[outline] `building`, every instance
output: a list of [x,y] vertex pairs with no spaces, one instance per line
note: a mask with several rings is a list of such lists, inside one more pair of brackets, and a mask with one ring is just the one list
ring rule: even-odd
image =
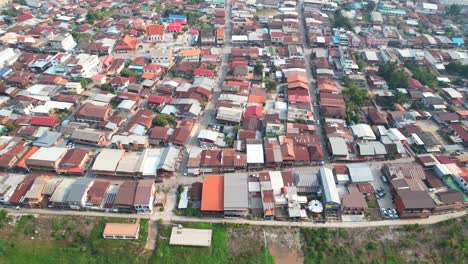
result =
[[70,33],[66,33],[64,34],[60,34],[55,36],[51,39],[49,41],[52,50],[61,51],[72,51],[77,45],[77,44]]
[[152,25],[148,25],[146,28],[146,39],[144,39],[148,42],[154,43],[155,42],[160,42],[164,41],[164,25],[154,24]]
[[156,189],[156,186],[154,180],[140,180],[138,183],[136,190],[134,201],[134,206],[137,213],[142,214],[151,214],[153,209],[154,198],[154,194]]
[[169,241],[169,245],[176,246],[184,246],[205,247],[210,247],[212,240],[212,229],[196,229],[177,227],[173,227],[171,233],[170,239]]
[[416,191],[409,189],[397,189],[395,197],[395,206],[400,218],[427,218],[436,207],[436,205],[430,196],[426,191]]
[[67,148],[55,147],[51,147],[49,148],[41,148],[33,154],[27,159],[25,163],[28,169],[30,170],[51,171],[55,171],[59,168],[59,164],[61,160],[67,151]]
[[341,210],[341,202],[336,185],[334,178],[333,171],[330,169],[325,167],[321,167],[319,172],[323,190],[324,192],[324,202],[323,200],[324,208],[324,216],[327,221],[336,221],[340,220]]
[[138,239],[139,235],[139,221],[138,219],[136,223],[106,223],[106,225],[104,228],[103,234],[103,238],[108,239]]
[[83,177],[76,180],[75,180],[71,186],[66,200],[70,208],[74,210],[80,210],[85,207],[85,204],[87,200],[87,198],[86,194],[92,185],[94,181],[92,179]]
[[115,172],[120,161],[123,157],[125,153],[125,150],[115,149],[103,149],[96,157],[93,165],[92,170],[95,175],[104,176],[111,176],[115,175]]
[[76,111],[74,116],[76,121],[80,122],[91,123],[98,123],[104,121],[106,121],[109,116],[110,112],[110,108],[106,105],[90,102],[84,104]]
[[121,184],[116,196],[116,198],[114,204],[114,208],[120,213],[133,213],[134,211],[134,203],[138,182],[136,181],[126,181]]
[[244,217],[247,215],[249,207],[248,190],[248,173],[228,173],[224,175],[224,217]]
[[222,215],[224,208],[224,176],[217,176],[211,175],[206,177],[203,183],[202,191],[202,195],[201,210],[204,215]]

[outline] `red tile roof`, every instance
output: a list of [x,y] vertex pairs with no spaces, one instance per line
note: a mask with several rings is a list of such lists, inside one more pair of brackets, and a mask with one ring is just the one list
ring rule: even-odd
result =
[[223,204],[224,196],[224,176],[213,176],[211,175],[206,178],[203,183],[202,192],[202,196],[201,211],[224,211],[224,202]]
[[33,116],[31,119],[31,125],[38,126],[52,127],[56,126],[59,122],[60,121],[57,117],[51,116]]

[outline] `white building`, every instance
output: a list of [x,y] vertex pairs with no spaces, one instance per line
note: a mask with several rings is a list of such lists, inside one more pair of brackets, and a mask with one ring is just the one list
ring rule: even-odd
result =
[[96,55],[84,54],[78,54],[74,59],[74,60],[67,65],[68,70],[73,77],[77,77],[90,78],[92,77],[99,72],[101,64],[101,63],[98,56]]
[[19,52],[18,54],[14,49],[10,48],[8,48],[1,51],[0,52],[0,67],[3,67],[11,64],[15,62],[19,56]]
[[74,49],[77,45],[71,34],[67,33],[65,34],[61,34],[53,37],[50,41],[51,49],[53,50],[70,51]]

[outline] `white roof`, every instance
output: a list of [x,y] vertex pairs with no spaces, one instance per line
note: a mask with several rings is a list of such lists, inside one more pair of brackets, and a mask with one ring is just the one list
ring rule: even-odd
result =
[[136,104],[136,101],[130,100],[126,99],[128,100],[123,100],[117,107],[117,108],[129,110]]
[[444,90],[451,98],[456,99],[462,99],[463,97],[463,95],[459,92],[453,88],[442,88],[442,90]]
[[67,148],[57,147],[49,147],[51,148],[42,147],[32,155],[29,159],[30,160],[54,161],[58,160],[61,156],[63,156],[67,150]]
[[171,236],[169,242],[170,245],[185,246],[192,246],[207,247],[211,246],[212,229],[193,229],[185,228],[173,227],[171,232]]
[[212,141],[216,141],[219,135],[219,133],[215,131],[204,129],[202,130],[201,130],[197,138],[200,139],[207,139]]
[[351,128],[354,135],[358,138],[366,139],[371,140],[375,140],[376,138],[376,137],[370,126],[366,124],[356,124],[358,125],[353,125]]
[[248,191],[251,192],[260,192],[261,188],[260,190],[260,182],[248,182]]
[[320,170],[320,175],[323,188],[325,196],[325,201],[328,202],[333,202],[339,204],[341,203],[334,179],[334,177],[333,173],[331,169],[325,167],[321,167]]
[[350,177],[353,183],[366,182],[370,182],[374,180],[374,178],[371,170],[369,166],[365,163],[356,163],[354,164],[349,164],[347,165],[349,172]]
[[117,167],[118,164],[122,157],[125,152],[124,150],[114,149],[103,149],[97,156],[93,165],[92,170],[95,171],[109,171],[114,172]]
[[247,151],[247,163],[249,164],[254,163],[258,164],[259,163],[264,163],[264,155],[263,150],[263,146],[260,142],[260,144],[248,144],[246,145]]
[[271,187],[275,195],[276,194],[280,194],[281,192],[281,188],[285,186],[284,185],[282,175],[280,171],[270,171],[269,173],[270,177]]
[[188,186],[186,186],[182,187],[184,188],[183,192],[180,194],[180,198],[178,206],[178,209],[186,209],[188,206]]
[[422,5],[424,9],[426,9],[437,10],[438,8],[437,4],[429,3],[423,3]]

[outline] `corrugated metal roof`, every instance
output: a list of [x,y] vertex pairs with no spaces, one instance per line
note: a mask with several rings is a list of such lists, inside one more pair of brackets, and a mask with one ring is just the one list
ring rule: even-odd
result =
[[247,181],[248,177],[248,173],[228,173],[224,175],[224,210],[235,209],[248,209],[248,183]]
[[325,196],[325,200],[327,203],[331,202],[339,204],[341,203],[340,200],[338,192],[336,186],[333,173],[331,169],[325,167],[321,167],[320,170],[320,175],[323,188]]

